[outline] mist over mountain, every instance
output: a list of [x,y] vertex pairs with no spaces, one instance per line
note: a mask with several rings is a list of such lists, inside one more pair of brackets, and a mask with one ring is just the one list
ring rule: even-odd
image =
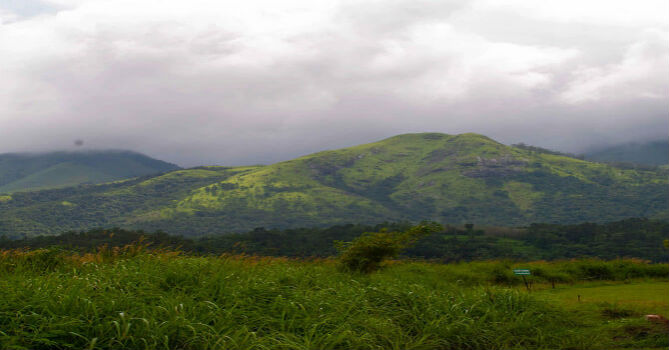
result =
[[479,132],[506,144],[524,143],[577,154],[588,147],[666,137],[669,126],[666,112],[669,95],[668,1],[660,0],[600,2],[564,1],[549,2],[468,0],[320,1],[310,0],[278,1],[256,0],[237,1],[13,0],[0,2],[0,149],[10,152],[40,151],[66,147],[76,139],[84,139],[90,147],[133,149],[182,166],[269,164],[328,149],[348,147],[401,134],[432,131],[454,134]]
[[620,162],[649,165],[664,165],[669,164],[669,140],[665,139],[643,142],[639,142],[620,144],[591,150],[585,153],[585,158],[592,161],[605,162]]
[[93,151],[34,153],[12,153],[0,154],[0,193],[63,187],[85,184],[95,184],[120,180],[145,175],[161,173],[179,169],[176,165],[152,158],[136,152],[120,150]]
[[669,165],[668,161],[669,0],[445,0],[0,0],[0,350],[9,349],[439,349],[669,349],[668,322]]

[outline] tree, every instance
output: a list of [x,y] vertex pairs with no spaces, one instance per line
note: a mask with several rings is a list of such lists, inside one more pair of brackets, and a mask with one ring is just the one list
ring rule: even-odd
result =
[[339,260],[343,268],[347,270],[365,273],[370,273],[379,269],[383,261],[389,258],[394,258],[404,249],[412,245],[420,238],[437,231],[443,230],[442,226],[436,223],[430,222],[424,222],[419,225],[413,227],[403,232],[388,232],[384,229],[379,232],[367,232],[350,242],[336,242],[337,248],[340,252]]

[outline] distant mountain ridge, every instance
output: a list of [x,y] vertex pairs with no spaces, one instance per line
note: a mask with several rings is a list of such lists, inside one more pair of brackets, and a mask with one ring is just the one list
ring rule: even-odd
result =
[[669,139],[665,139],[639,143],[631,143],[616,145],[588,152],[584,155],[586,159],[592,161],[614,163],[614,162],[640,164],[647,165],[665,165],[669,164]]
[[431,220],[453,224],[524,225],[534,222],[569,223],[614,221],[630,217],[666,218],[669,205],[666,194],[669,177],[666,169],[621,169],[560,155],[505,145],[479,134],[450,135],[434,133],[400,135],[369,144],[318,153],[266,166],[228,167],[201,167],[170,172],[116,183],[12,194],[0,198],[0,233],[11,236],[60,233],[69,230],[81,230],[96,227],[119,227],[163,231],[186,235],[214,234],[252,229],[256,227],[278,228],[320,226],[344,223],[373,223],[404,220]]
[[138,176],[161,173],[181,169],[176,165],[152,158],[136,152],[120,150],[107,150],[103,151],[56,152],[44,153],[14,153],[0,154],[0,193],[4,193],[72,186],[82,184],[96,184],[125,179]]

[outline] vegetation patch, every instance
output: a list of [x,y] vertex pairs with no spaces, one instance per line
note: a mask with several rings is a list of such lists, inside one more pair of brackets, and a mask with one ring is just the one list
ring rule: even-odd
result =
[[[144,244],[121,247],[103,247],[92,253],[74,253],[56,249],[29,251],[13,250],[0,252],[0,290],[4,291],[0,309],[0,347],[39,349],[264,349],[436,349],[608,349],[620,344],[666,346],[650,325],[639,323],[605,323],[610,317],[584,310],[580,313],[563,310],[560,304],[542,295],[491,282],[489,274],[514,265],[500,262],[445,265],[420,262],[393,262],[374,274],[366,275],[341,271],[334,260],[309,260],[240,256],[198,257],[167,250],[147,250]],[[544,269],[554,269],[553,265],[543,262]],[[617,315],[616,320],[626,320],[625,316]]]
[[518,182],[514,181],[510,181],[505,183],[503,188],[507,192],[509,197],[517,207],[524,211],[530,210],[535,202],[542,197],[542,193],[534,191],[532,185],[525,183]]

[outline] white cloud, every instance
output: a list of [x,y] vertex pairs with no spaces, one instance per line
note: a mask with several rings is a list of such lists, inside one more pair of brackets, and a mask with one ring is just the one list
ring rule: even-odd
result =
[[615,101],[626,100],[663,99],[667,99],[667,81],[665,77],[669,77],[669,32],[650,31],[645,35],[643,40],[629,46],[620,62],[608,65],[593,67],[584,67],[575,71],[573,79],[561,96],[564,101],[571,104],[602,100]]
[[0,25],[5,24],[12,23],[10,22],[15,22],[19,17],[18,15],[10,11],[0,8]]
[[633,27],[646,26],[667,26],[669,17],[669,2],[662,0],[641,0],[637,1],[621,0],[547,0],[543,1],[527,0],[484,0],[475,2],[474,9],[479,10],[488,10],[493,9],[519,13],[525,16],[546,21],[577,22],[600,25],[627,26]]
[[[354,1],[296,0],[287,1],[141,0],[50,0],[51,11],[28,16],[0,9],[0,151],[33,150],[66,146],[79,137],[96,147],[133,148],[192,166],[200,162],[245,163],[282,159],[320,149],[368,141],[395,133],[428,130],[451,132],[476,131],[511,142],[560,139],[566,147],[582,143],[585,119],[595,126],[610,118],[630,127],[599,131],[610,138],[631,127],[646,130],[626,135],[654,136],[663,106],[653,101],[667,101],[667,23],[657,9],[666,2],[567,3],[524,1],[490,1],[358,0]],[[645,110],[648,125],[639,125],[639,119],[611,115],[612,104],[619,110]],[[500,24],[514,26],[514,30],[501,30]]]

